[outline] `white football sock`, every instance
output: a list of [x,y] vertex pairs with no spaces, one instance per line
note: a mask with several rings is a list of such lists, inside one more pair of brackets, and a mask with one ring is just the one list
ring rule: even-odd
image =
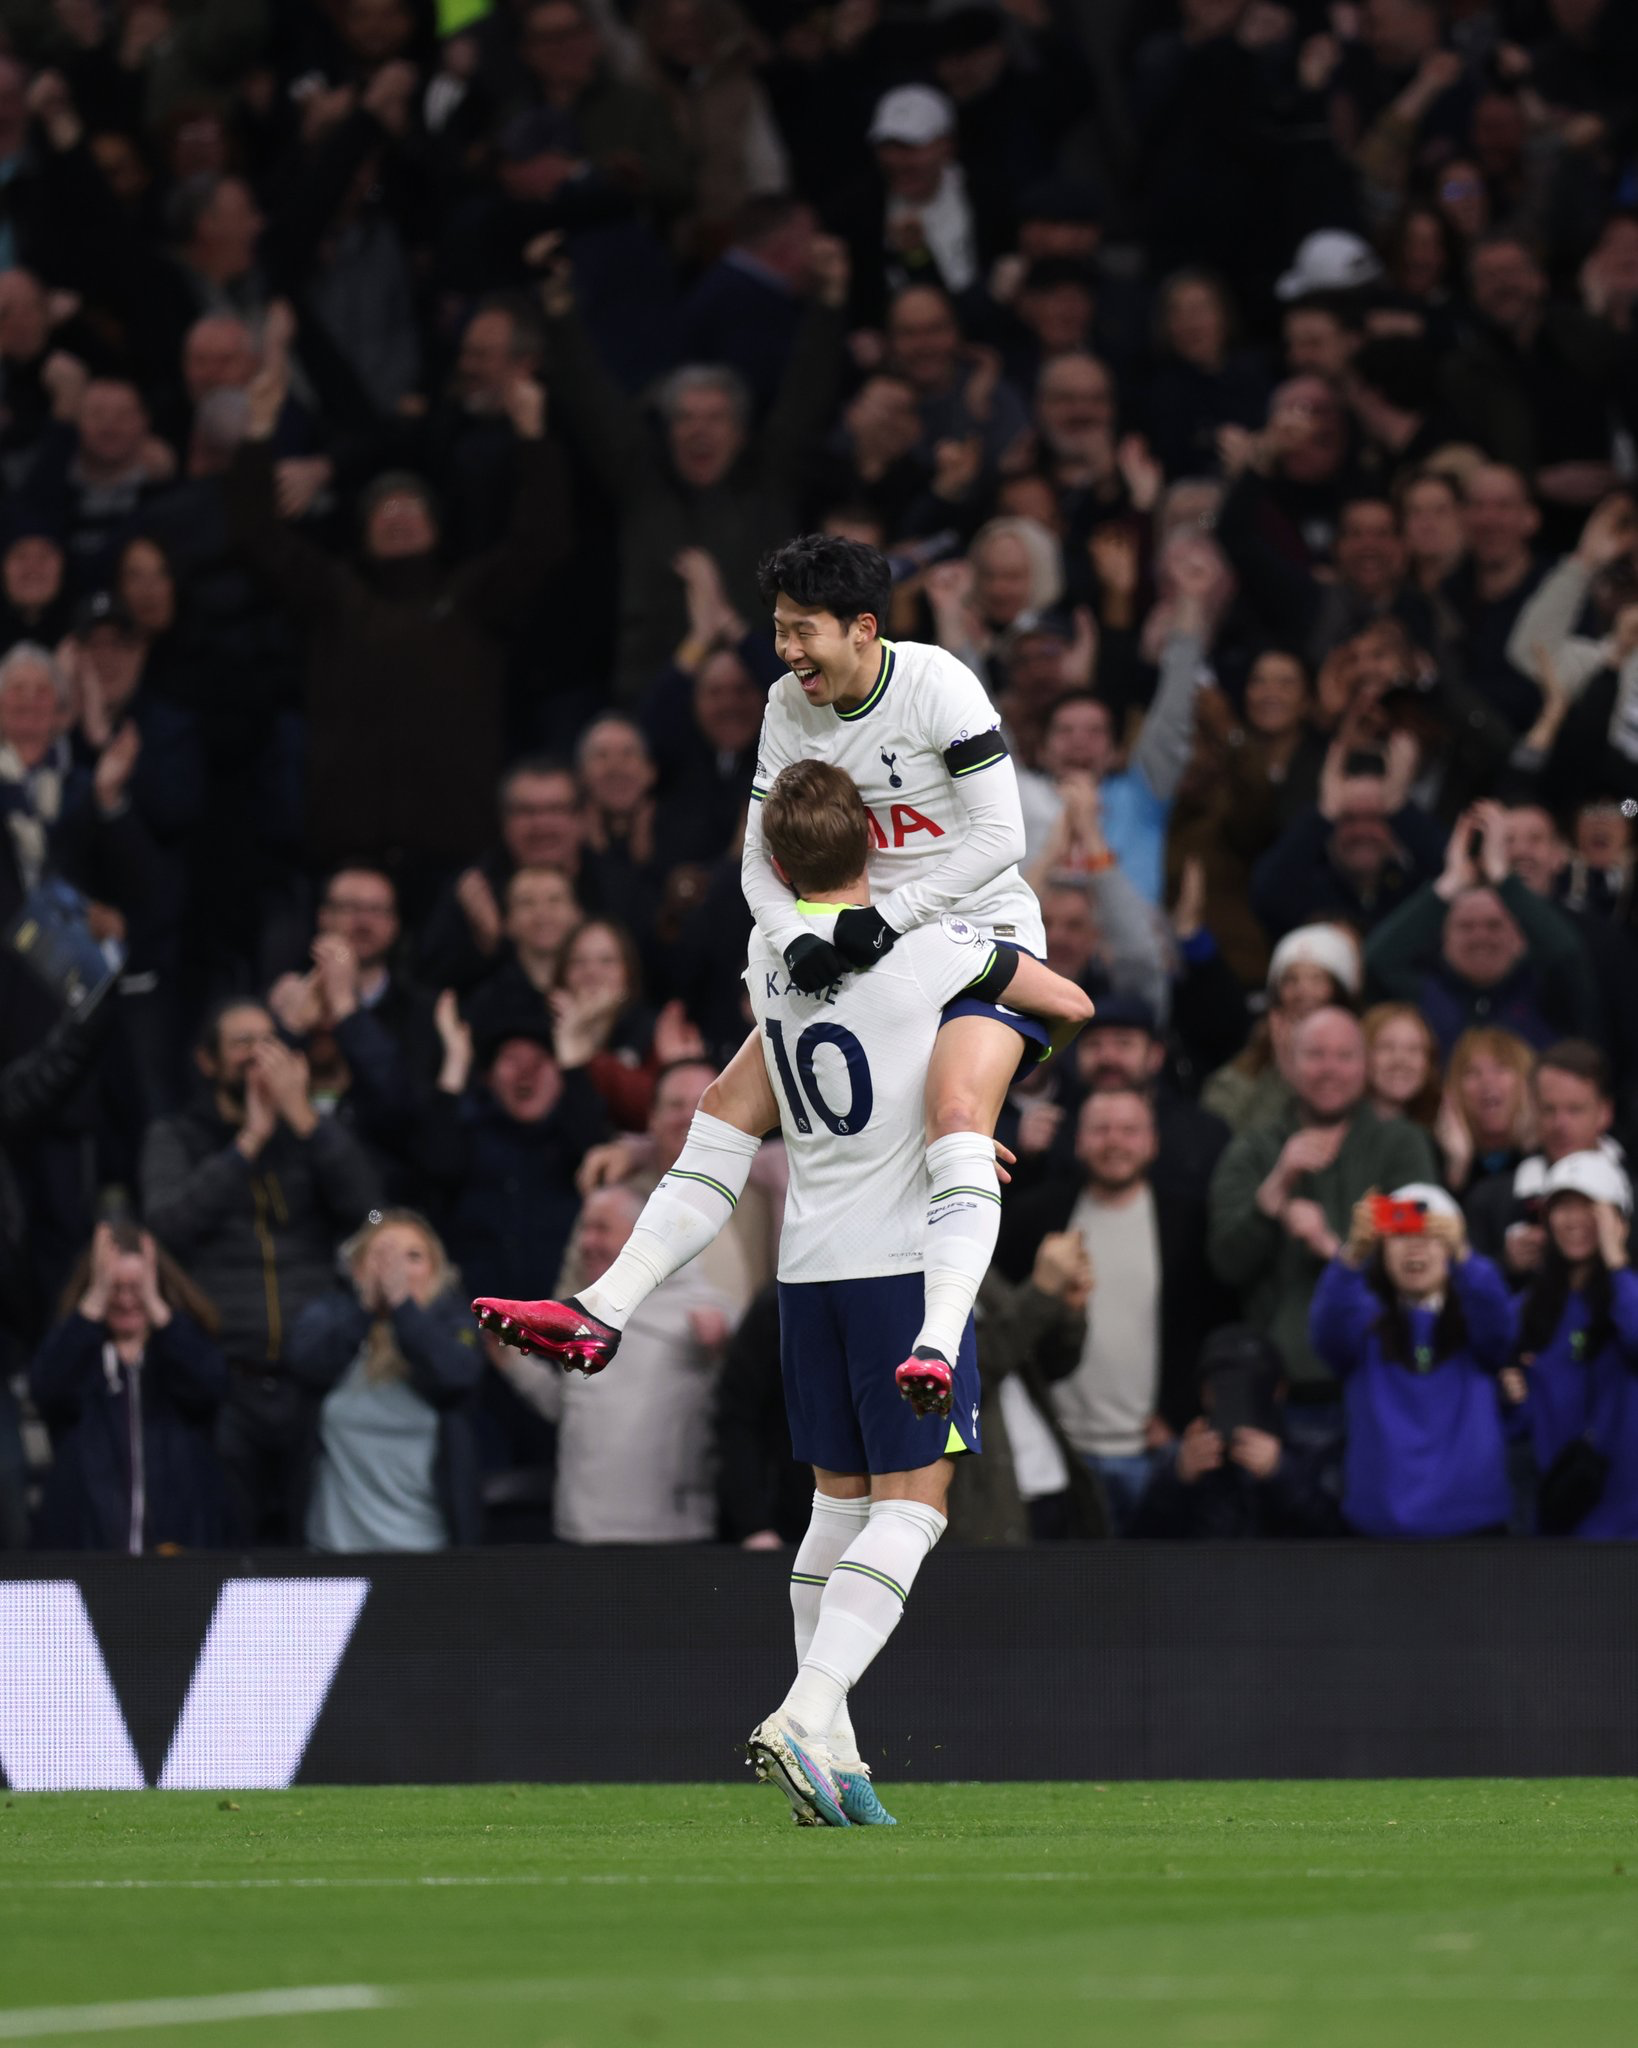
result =
[[818,1625],[783,1708],[805,1730],[829,1730],[847,1696],[897,1626],[920,1565],[946,1528],[946,1517],[928,1505],[904,1500],[873,1502],[866,1527],[836,1564],[821,1599]]
[[[868,1497],[844,1500],[815,1491],[811,1521],[797,1552],[790,1579],[790,1593],[798,1667],[810,1649],[819,1618],[822,1597],[833,1569],[867,1526],[871,1504]],[[836,1760],[844,1764],[859,1762],[859,1751],[845,1698],[829,1728],[830,1747]]]
[[620,1331],[652,1290],[712,1244],[733,1213],[762,1140],[703,1112],[696,1112],[683,1151],[649,1197],[624,1248],[601,1278],[581,1290],[577,1299],[599,1320]]
[[980,1133],[962,1132],[936,1140],[927,1147],[926,1160],[930,1183],[930,1199],[924,1247],[924,1317],[915,1345],[934,1348],[953,1366],[976,1296],[995,1253],[1000,1223],[1000,1187],[993,1141]]

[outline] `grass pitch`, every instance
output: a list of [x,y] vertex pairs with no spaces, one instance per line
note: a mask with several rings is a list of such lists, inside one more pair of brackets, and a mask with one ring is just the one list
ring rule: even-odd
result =
[[950,2048],[950,2044],[1112,2043],[1124,2048],[1251,2044],[1282,2048],[1630,2047],[1638,2038],[1638,1785],[1585,1781],[883,1787],[897,1830],[797,1831],[776,1791],[746,1786],[305,1789],[279,1794],[0,1795],[0,2040],[138,2041],[254,2048],[603,2048]]

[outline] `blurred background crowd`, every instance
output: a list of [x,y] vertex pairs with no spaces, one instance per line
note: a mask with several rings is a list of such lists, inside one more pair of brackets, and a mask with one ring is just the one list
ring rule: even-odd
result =
[[607,1266],[744,1026],[738,841],[772,652],[753,577],[765,549],[815,527],[878,543],[894,563],[893,635],[941,642],[986,681],[1017,761],[1052,961],[1100,1004],[1079,1046],[1014,1095],[1001,1133],[1020,1155],[979,1317],[989,1454],[958,1478],[956,1537],[1638,1534],[1638,1290],[1627,1271],[1625,1129],[1638,1085],[1638,14],[1618,0],[836,0],[0,0],[0,1544],[133,1550],[254,1540],[349,1551],[495,1541],[778,1543],[808,1519],[784,1428],[771,1278],[784,1172],[776,1143],[714,1251],[651,1298],[600,1380],[568,1381],[478,1339],[465,1297],[566,1291]]

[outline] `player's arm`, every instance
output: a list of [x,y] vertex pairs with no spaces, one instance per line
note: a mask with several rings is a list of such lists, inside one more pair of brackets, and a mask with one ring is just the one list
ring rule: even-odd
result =
[[977,997],[1035,1017],[1050,1026],[1052,1052],[1062,1050],[1091,1018],[1095,1007],[1085,991],[1029,954],[1012,947],[986,943],[984,953],[976,960],[971,952],[972,928],[961,920],[947,920],[944,930],[955,942],[955,948],[937,951],[922,981],[923,989],[941,1006],[959,996]]
[[[950,852],[929,872],[895,890],[869,913],[891,932],[884,945],[877,940],[868,957],[875,957],[899,935],[961,908],[1025,856],[1025,830],[1015,770],[988,697],[972,672],[950,658],[926,684],[925,737],[942,754],[963,819],[960,831],[950,833]],[[845,957],[853,960],[858,939],[865,936],[859,913],[849,912],[837,922],[836,944]]]
[[795,985],[805,993],[815,994],[847,973],[847,962],[834,945],[811,930],[795,910],[795,897],[773,868],[762,833],[761,804],[780,772],[798,756],[777,699],[781,685],[776,683],[765,711],[747,817],[742,856],[742,891],[761,934],[784,960]]

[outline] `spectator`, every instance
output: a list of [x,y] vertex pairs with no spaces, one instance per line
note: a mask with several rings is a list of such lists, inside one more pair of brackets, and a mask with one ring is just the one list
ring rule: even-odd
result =
[[1298,814],[1255,866],[1251,884],[1253,905],[1271,938],[1277,940],[1294,927],[1328,920],[1345,922],[1365,933],[1380,924],[1414,889],[1438,873],[1444,849],[1439,828],[1410,797],[1409,778],[1414,766],[1414,748],[1395,746],[1392,756],[1353,748],[1340,736],[1327,753],[1314,808]]
[[921,421],[921,452],[931,460],[941,443],[979,443],[983,459],[997,466],[1022,444],[1029,420],[1021,397],[1001,376],[1001,360],[996,352],[968,344],[950,295],[936,282],[917,282],[899,289],[888,308],[885,328],[888,364],[915,389]]
[[1403,1118],[1431,1132],[1442,1101],[1441,1052],[1430,1026],[1414,1004],[1384,1003],[1373,1006],[1364,1013],[1360,1023],[1366,1044],[1368,1093],[1374,1109],[1384,1119]]
[[684,601],[670,566],[683,546],[701,546],[720,565],[728,597],[743,616],[759,614],[753,571],[770,535],[796,527],[797,476],[814,455],[828,425],[839,367],[847,272],[845,252],[826,238],[817,238],[810,259],[814,296],[792,348],[776,400],[761,428],[752,433],[746,391],[735,374],[707,365],[685,365],[662,388],[665,453],[650,444],[641,416],[611,382],[575,309],[573,281],[565,270],[554,273],[546,289],[551,378],[572,437],[620,515],[621,625],[615,689],[626,702],[636,701],[684,635]]
[[681,346],[684,361],[719,363],[735,370],[746,381],[761,412],[771,406],[801,319],[801,295],[810,272],[816,223],[811,207],[772,188],[746,200],[739,209],[731,242],[700,276],[683,308]]
[[1267,975],[1269,1007],[1242,1054],[1210,1076],[1202,1093],[1203,1105],[1238,1133],[1277,1120],[1289,1111],[1293,1100],[1289,1069],[1295,1028],[1315,1012],[1332,1006],[1349,1007],[1357,1000],[1361,979],[1359,948],[1351,933],[1336,924],[1312,924],[1288,933],[1274,950]]
[[42,441],[24,489],[38,511],[64,538],[71,583],[83,592],[97,588],[106,578],[115,534],[173,477],[176,464],[169,450],[153,437],[147,405],[138,386],[126,379],[98,378],[87,383],[71,420],[60,425]]
[[1398,487],[1397,495],[1409,580],[1425,597],[1432,598],[1447,581],[1461,572],[1467,553],[1467,527],[1462,489],[1450,475],[1431,468],[1422,470]]
[[[675,1164],[706,1089],[716,1074],[696,1039],[667,1029],[676,1057],[656,1074],[645,1140],[623,1139],[595,1149],[587,1158],[580,1180],[588,1188],[617,1182],[630,1186],[644,1199]],[[703,1279],[736,1320],[773,1274],[786,1179],[783,1144],[774,1139],[764,1143],[731,1220],[695,1262]],[[560,1296],[576,1293],[593,1277],[584,1272],[576,1235],[567,1248],[557,1290]]]
[[1002,1272],[1019,1281],[1030,1271],[1026,1256],[1047,1230],[1072,1229],[1086,1244],[1092,1268],[1087,1337],[1076,1370],[1053,1385],[1052,1402],[1067,1439],[1103,1482],[1115,1533],[1128,1531],[1159,1453],[1195,1412],[1195,1361],[1220,1305],[1209,1281],[1198,1280],[1204,1264],[1204,1214],[1196,1192],[1157,1186],[1152,1176],[1159,1148],[1154,1111],[1144,1093],[1127,1086],[1092,1094],[1081,1112],[1076,1152],[1081,1179],[1044,1187],[1003,1221]]
[[[561,1051],[566,1034],[587,1038],[596,1046],[587,1063],[587,1072],[611,1119],[621,1130],[640,1131],[646,1127],[659,1061],[655,1052],[656,1018],[643,1002],[641,968],[631,936],[623,926],[599,918],[581,923],[562,948],[549,1001],[557,1045]],[[670,1035],[682,1026],[675,1012],[667,1024]]]
[[417,1166],[438,1193],[444,1237],[469,1293],[516,1293],[558,1264],[578,1212],[574,1175],[589,1147],[604,1135],[603,1111],[583,1066],[566,1066],[555,1057],[545,1008],[512,1019],[500,1011],[468,1027],[448,991],[438,1001],[435,1017],[445,1056],[417,1143]]
[[315,1456],[304,1523],[307,1544],[323,1552],[427,1552],[480,1540],[481,1508],[476,1442],[469,1410],[485,1364],[476,1333],[455,1290],[458,1277],[430,1223],[410,1210],[390,1209],[376,1216],[343,1247],[351,1285],[310,1302],[296,1320],[289,1341],[289,1370],[319,1398]]
[[66,560],[59,533],[49,517],[15,504],[6,525],[4,552],[0,556],[0,640],[6,648],[25,640],[52,647],[65,635],[73,621],[73,602],[66,580]]
[[[439,524],[425,485],[398,472],[376,478],[363,502],[364,564],[348,568],[277,520],[268,444],[288,380],[283,331],[276,324],[266,365],[252,390],[248,436],[228,480],[238,544],[309,630],[308,846],[319,859],[398,852],[436,862],[461,860],[480,840],[500,754],[501,634],[520,621],[533,581],[567,542],[567,514],[560,460],[544,438],[545,397],[538,383],[521,378],[508,388],[513,428],[525,448],[510,534],[498,548],[449,574],[438,564]],[[430,786],[426,733],[439,732]]]
[[1158,1014],[1167,1002],[1168,986],[1160,932],[1153,914],[1135,890],[1103,835],[1099,787],[1089,776],[1066,776],[1061,788],[1064,804],[1030,879],[1041,897],[1049,965],[1097,997],[1110,990],[1132,996]]
[[1477,322],[1475,333],[1447,364],[1447,396],[1455,418],[1492,458],[1532,478],[1537,494],[1554,507],[1585,509],[1614,484],[1612,422],[1619,351],[1614,334],[1580,310],[1549,306],[1549,280],[1533,247],[1515,232],[1501,229],[1478,238],[1468,256],[1468,282]]
[[659,864],[655,833],[657,806],[653,794],[657,775],[644,733],[635,720],[613,712],[597,719],[583,732],[575,754],[582,797],[582,858],[592,896],[629,929],[649,931],[658,908]]
[[216,1319],[212,1306],[150,1234],[124,1222],[99,1225],[65,1295],[62,1317],[29,1370],[29,1393],[52,1429],[53,1459],[40,1509],[37,1541],[43,1549],[116,1551],[135,1556],[167,1548],[220,1548],[228,1538],[225,1490],[211,1442],[212,1425],[228,1391],[228,1367],[214,1340]]
[[1472,1027],[1457,1042],[1447,1063],[1443,1101],[1432,1131],[1444,1157],[1444,1184],[1465,1206],[1489,1180],[1497,1177],[1509,1184],[1523,1157],[1533,1149],[1535,1134],[1530,1085],[1534,1059],[1530,1046],[1509,1032],[1491,1027]]
[[1133,1533],[1140,1536],[1207,1540],[1332,1535],[1342,1532],[1325,1453],[1291,1447],[1283,1439],[1283,1418],[1286,1384],[1280,1355],[1267,1338],[1245,1325],[1228,1324],[1208,1336],[1199,1364],[1200,1412],[1168,1448],[1146,1492]]
[[[721,1355],[732,1326],[724,1305],[701,1276],[697,1262],[682,1269],[650,1294],[622,1334],[620,1370],[585,1379],[522,1360],[506,1368],[524,1396],[558,1415],[557,1481],[554,1497],[554,1534],[569,1543],[701,1543],[716,1535],[716,1478],[712,1448],[712,1419]],[[581,1256],[587,1281],[604,1273],[628,1239],[642,1200],[631,1186],[609,1186],[588,1195],[580,1231]]]
[[1414,1228],[1379,1222],[1373,1198],[1357,1202],[1346,1240],[1328,1262],[1313,1299],[1312,1334],[1315,1351],[1343,1382],[1347,1424],[1341,1513],[1354,1533],[1370,1537],[1421,1539],[1503,1533],[1511,1509],[1498,1377],[1513,1355],[1513,1309],[1497,1268],[1470,1250],[1460,1209],[1444,1190],[1421,1182],[1398,1187],[1390,1200],[1414,1214]]
[[590,909],[602,907],[588,900],[587,879],[579,872],[583,831],[578,790],[572,769],[546,756],[528,756],[514,763],[501,779],[499,789],[499,842],[444,889],[431,911],[421,942],[418,965],[425,983],[467,992],[499,963],[505,938],[505,918],[501,907],[514,872],[522,868],[555,870],[568,878],[571,892]]
[[1532,1079],[1534,1120],[1539,1149],[1522,1160],[1511,1177],[1492,1178],[1474,1191],[1468,1225],[1476,1249],[1501,1264],[1516,1284],[1539,1271],[1544,1245],[1541,1202],[1548,1174],[1563,1158],[1589,1151],[1600,1151],[1625,1178],[1624,1155],[1611,1133],[1614,1111],[1609,1061],[1595,1045],[1569,1039],[1552,1045],[1538,1057]]
[[1502,463],[1486,463],[1469,471],[1462,486],[1466,558],[1444,585],[1440,598],[1459,620],[1460,634],[1456,655],[1466,683],[1494,706],[1518,734],[1533,727],[1541,708],[1541,692],[1531,673],[1515,666],[1509,654],[1515,625],[1543,575],[1532,546],[1542,521],[1522,473]]
[[1371,933],[1365,952],[1368,978],[1386,996],[1414,1002],[1428,1018],[1446,1053],[1470,1024],[1495,1022],[1541,1048],[1560,1035],[1596,1036],[1598,1008],[1591,977],[1572,928],[1559,912],[1533,895],[1508,869],[1504,815],[1499,805],[1486,802],[1461,815],[1450,837],[1441,876],[1417,891]]
[[683,216],[694,195],[694,175],[687,146],[660,91],[620,79],[610,61],[593,10],[581,0],[541,0],[524,11],[519,42],[527,92],[534,102],[569,120],[589,162],[604,176],[632,193],[658,225],[670,225]]
[[1591,1539],[1630,1539],[1638,1530],[1638,1452],[1635,1448],[1634,1386],[1638,1383],[1638,1289],[1627,1263],[1630,1191],[1621,1171],[1600,1151],[1570,1153],[1550,1168],[1543,1189],[1545,1242],[1538,1270],[1519,1307],[1519,1355],[1525,1394],[1522,1416],[1529,1429],[1539,1479],[1538,1526],[1542,1532]]
[[646,0],[635,21],[647,58],[645,82],[668,109],[691,169],[694,187],[685,251],[698,262],[719,253],[748,199],[782,193],[790,181],[787,156],[755,67],[756,44],[749,22],[725,0]]
[[[1242,1315],[1278,1345],[1291,1383],[1293,1402],[1309,1405],[1314,1435],[1335,1427],[1338,1417],[1325,1411],[1338,1397],[1325,1360],[1315,1354],[1308,1339],[1308,1308],[1319,1274],[1340,1248],[1356,1205],[1370,1190],[1432,1178],[1433,1148],[1425,1133],[1405,1122],[1380,1120],[1366,1097],[1365,1044],[1359,1022],[1342,1010],[1325,1007],[1307,1016],[1291,1033],[1290,1072],[1295,1105],[1286,1115],[1236,1136],[1222,1156],[1210,1186],[1208,1249],[1212,1270],[1240,1296]],[[1303,1417],[1295,1433],[1309,1435],[1309,1418]]]
[[558,869],[528,867],[515,870],[506,886],[502,932],[507,948],[498,965],[469,996],[466,1006],[473,1020],[534,1018],[543,1026],[547,1023],[549,998],[568,941],[581,922],[581,910],[565,874]]
[[1086,1341],[1086,1308],[1093,1278],[1090,1259],[1082,1236],[1068,1229],[1041,1237],[1028,1278],[1013,1287],[993,1265],[983,1283],[975,1311],[987,1456],[996,1462],[987,1474],[984,1460],[963,1460],[952,1493],[963,1542],[995,1543],[1107,1536],[1111,1531],[1103,1484],[1073,1449],[1053,1404],[1052,1387],[1080,1366]]
[[1235,350],[1235,316],[1225,287],[1209,272],[1183,270],[1166,280],[1159,293],[1156,319],[1161,342],[1159,367],[1151,380],[1145,399],[1145,425],[1150,445],[1168,474],[1189,476],[1214,467],[1217,429],[1230,424],[1252,429],[1266,417],[1269,388],[1264,365],[1256,355]]
[[337,1238],[355,1227],[378,1196],[374,1173],[356,1142],[339,1122],[320,1118],[310,1099],[307,1061],[277,1040],[271,1016],[260,1005],[229,999],[207,1014],[194,1052],[200,1080],[194,1105],[151,1126],[143,1146],[141,1172],[145,1220],[215,1304],[230,1376],[217,1445],[230,1485],[235,1532],[240,1542],[299,1540],[303,1456],[311,1406],[286,1357],[287,1334],[300,1310],[327,1286]]

